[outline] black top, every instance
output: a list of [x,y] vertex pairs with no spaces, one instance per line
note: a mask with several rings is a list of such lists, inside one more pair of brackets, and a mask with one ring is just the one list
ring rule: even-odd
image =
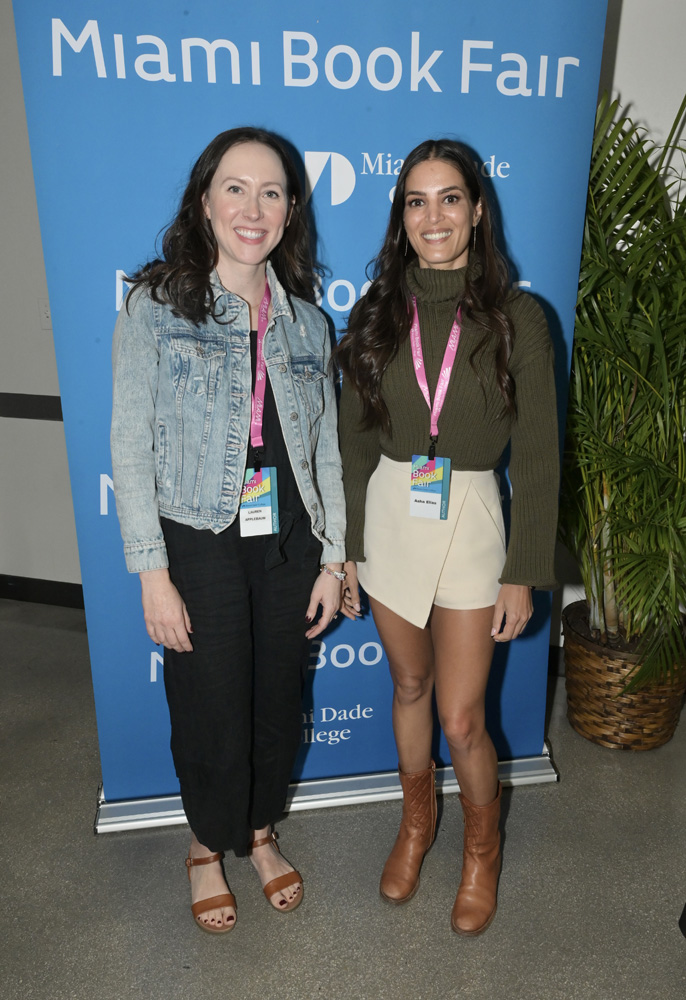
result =
[[[283,543],[290,533],[294,524],[306,516],[306,511],[296,483],[282,431],[276,404],[269,377],[267,375],[265,390],[262,433],[263,443],[260,458],[261,466],[271,466],[277,468],[277,484],[280,527],[278,537],[274,535],[254,536],[268,541],[276,541],[276,546],[268,545],[267,566],[284,561],[280,551]],[[257,331],[250,331],[252,386],[254,392],[256,376]],[[249,439],[246,468],[255,468],[255,456],[252,444]]]

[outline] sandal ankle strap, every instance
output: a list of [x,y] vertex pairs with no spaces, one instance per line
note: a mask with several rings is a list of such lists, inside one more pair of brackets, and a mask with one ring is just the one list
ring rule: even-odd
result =
[[248,846],[249,850],[263,846],[267,844],[271,843],[278,849],[277,840],[278,834],[273,830],[268,836],[252,841]]
[[186,867],[189,869],[194,866],[211,864],[212,863],[223,860],[224,856],[224,852],[220,852],[204,857],[193,857],[189,854],[185,860]]

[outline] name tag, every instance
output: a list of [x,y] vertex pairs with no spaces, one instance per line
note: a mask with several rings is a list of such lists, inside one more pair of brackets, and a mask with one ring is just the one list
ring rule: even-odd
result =
[[279,531],[278,495],[277,488],[277,471],[275,467],[265,466],[256,471],[250,468],[246,470],[239,511],[240,533],[243,537],[276,533]]
[[450,486],[450,459],[437,457],[431,460],[427,455],[413,455],[410,488],[410,516],[447,520]]

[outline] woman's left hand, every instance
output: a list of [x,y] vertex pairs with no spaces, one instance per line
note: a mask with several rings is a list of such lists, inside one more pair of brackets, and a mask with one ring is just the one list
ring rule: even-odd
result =
[[[342,583],[331,574],[324,572],[320,572],[311,592],[310,601],[306,613],[306,621],[311,621],[315,618],[319,606],[321,605],[321,614],[318,622],[306,631],[306,637],[312,639],[324,631],[336,616],[341,604],[341,593]],[[341,570],[341,566],[332,564],[332,569]]]
[[505,642],[518,637],[522,632],[532,615],[533,609],[530,587],[524,585],[502,584],[495,605],[491,634],[495,642]]

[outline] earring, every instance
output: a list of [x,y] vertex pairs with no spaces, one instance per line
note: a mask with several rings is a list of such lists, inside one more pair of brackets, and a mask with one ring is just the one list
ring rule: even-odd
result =
[[407,233],[405,233],[405,239],[404,256],[407,256],[408,244],[408,240]]
[[476,249],[476,245],[477,229],[475,224],[473,227],[473,235],[472,248],[474,252]]

